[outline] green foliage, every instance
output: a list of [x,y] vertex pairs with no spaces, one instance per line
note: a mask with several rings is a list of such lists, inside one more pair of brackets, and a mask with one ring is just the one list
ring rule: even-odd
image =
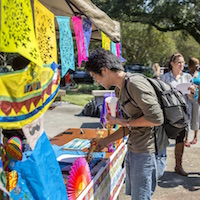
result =
[[190,57],[195,57],[200,58],[200,46],[191,36],[183,34],[181,31],[171,32],[164,33],[159,31],[153,27],[148,25],[144,25],[140,23],[129,23],[121,22],[122,38],[122,54],[127,60],[127,64],[131,64],[136,63],[143,64],[147,66],[152,66],[156,62],[163,66],[167,66],[169,59],[173,53],[178,52],[182,53],[184,56],[186,61],[188,61]]
[[77,91],[78,89],[78,92],[89,94],[91,94],[92,90],[101,90],[104,88],[102,86],[95,84],[78,84]]
[[158,31],[154,28],[147,25],[144,25],[140,23],[130,24],[132,23],[121,23],[122,35],[122,42],[123,40],[122,49],[122,53],[129,64],[136,63],[143,64],[147,66],[152,66],[153,63],[157,62],[161,65],[164,65],[167,61],[169,56],[170,57],[176,50],[176,45],[175,45],[173,40],[170,36],[169,34]]
[[200,9],[199,0],[180,0],[182,1],[174,0],[123,0],[125,1],[117,0],[92,0],[96,5],[107,13],[110,17],[120,21],[129,22],[140,22],[144,24],[148,24],[155,27],[159,30],[164,32],[171,31],[175,31],[180,30],[185,31],[191,35],[200,45]]
[[[129,0],[122,1],[116,0],[92,0],[98,7],[106,12],[110,17],[120,21],[121,26],[122,44],[122,56],[127,60],[127,64],[142,64],[151,67],[156,62],[163,66],[167,66],[169,59],[173,53],[178,52],[182,53],[184,55],[186,62],[191,57],[195,57],[200,58],[200,46],[197,39],[194,35],[188,32],[184,27],[188,19],[192,23],[200,23],[199,15],[200,5],[198,8],[197,5],[198,1],[191,0],[187,1],[163,0],[155,0],[149,1],[137,0],[133,1]],[[196,26],[195,30],[198,35],[200,31],[199,26]],[[193,25],[186,27],[191,29],[194,31]],[[180,21],[178,26],[175,22],[175,19]],[[157,25],[162,26],[162,30],[158,28]],[[180,31],[171,31],[174,29]],[[169,29],[165,28],[169,26]]]
[[177,51],[183,54],[184,57],[186,62],[192,57],[196,57],[196,58],[200,59],[200,45],[190,36],[186,36],[181,32],[177,32],[177,33],[172,35],[172,37],[176,45]]

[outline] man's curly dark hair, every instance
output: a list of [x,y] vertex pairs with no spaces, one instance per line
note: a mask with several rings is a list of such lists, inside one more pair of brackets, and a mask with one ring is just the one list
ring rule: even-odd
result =
[[102,68],[107,68],[113,71],[124,71],[124,69],[122,63],[119,58],[110,51],[109,50],[105,50],[102,48],[98,48],[92,52],[89,57],[87,63],[86,61],[85,67],[86,71],[93,72],[97,74],[101,75],[101,72]]

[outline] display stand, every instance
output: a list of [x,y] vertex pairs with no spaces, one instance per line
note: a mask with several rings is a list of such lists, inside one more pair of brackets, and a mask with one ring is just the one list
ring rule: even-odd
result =
[[[126,151],[127,151],[126,146],[124,142],[122,142],[113,153],[107,152],[107,148],[104,149],[106,156],[105,155],[106,162],[105,166],[101,167],[97,174],[94,176],[92,180],[88,185],[82,192],[77,199],[78,200],[96,199],[101,200],[109,199],[112,200],[117,199],[118,196],[125,179],[125,169],[123,164]],[[51,144],[55,144],[61,146],[74,139],[75,138],[88,139],[97,137],[96,136],[96,129],[90,129],[70,128],[65,131],[57,136],[51,139]],[[102,136],[106,137],[107,131],[108,130],[104,130],[104,135]]]

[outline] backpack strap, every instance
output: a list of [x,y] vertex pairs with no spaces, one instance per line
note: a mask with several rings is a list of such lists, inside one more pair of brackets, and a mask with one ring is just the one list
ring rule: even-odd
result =
[[135,106],[137,106],[130,93],[128,90],[127,85],[129,79],[130,81],[129,76],[126,80],[125,78],[125,89],[127,96],[128,94],[128,99],[124,102],[123,102],[122,106],[124,107],[126,104],[130,102],[131,103]]

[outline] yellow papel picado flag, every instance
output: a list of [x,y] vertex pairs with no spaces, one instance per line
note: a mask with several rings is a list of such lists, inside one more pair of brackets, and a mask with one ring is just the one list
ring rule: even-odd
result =
[[44,64],[51,64],[52,62],[56,62],[57,64],[57,51],[56,34],[55,29],[54,14],[51,12],[45,7],[37,0],[35,0],[34,3],[34,7],[35,25],[36,37],[37,39],[40,52],[41,56],[42,59]]
[[22,55],[34,63],[35,63],[40,66],[43,64],[40,55],[35,36],[35,34],[33,22],[33,18],[31,4],[30,0],[2,0],[1,3],[1,19],[0,42],[0,51],[4,52],[13,53],[18,53]]
[[101,31],[102,41],[102,48],[106,50],[110,50],[111,42],[110,38],[104,33]]

